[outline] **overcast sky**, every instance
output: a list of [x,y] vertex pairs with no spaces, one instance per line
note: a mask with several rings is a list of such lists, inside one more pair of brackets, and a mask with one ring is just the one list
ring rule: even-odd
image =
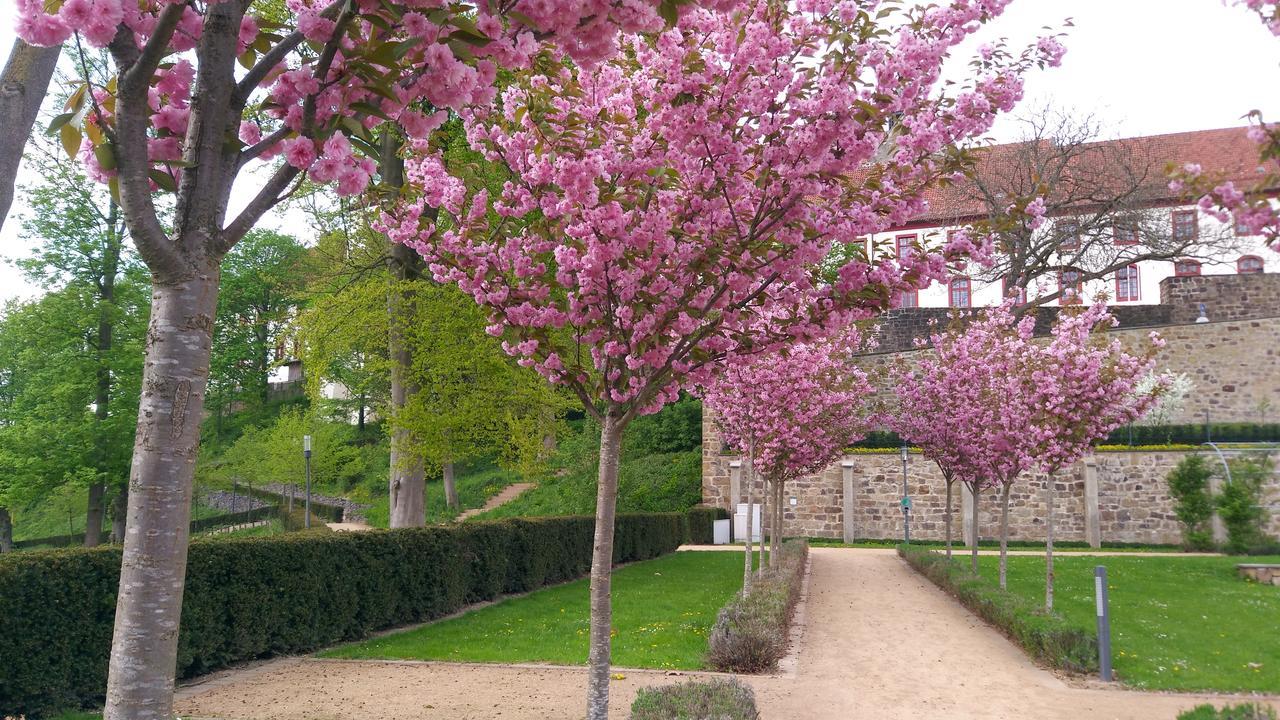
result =
[[[1073,21],[1066,44],[1069,49],[1061,67],[1031,74],[1027,82],[1027,107],[1039,107],[1045,103],[1093,114],[1104,124],[1107,136],[1122,137],[1237,126],[1248,111],[1260,108],[1269,119],[1280,119],[1280,40],[1270,34],[1254,15],[1218,0],[1015,0],[1002,18],[984,30],[979,42],[1007,36],[1015,47],[1034,39],[1045,25],[1057,26],[1069,15]],[[36,293],[10,265],[0,263],[0,299]],[[10,258],[24,254],[26,245],[12,216],[0,233],[0,257]],[[13,0],[0,0],[0,49],[12,45]],[[1017,122],[1001,120],[991,134],[997,142],[1017,139]],[[23,211],[21,196],[15,202],[14,212]],[[273,225],[287,224],[275,219]]]

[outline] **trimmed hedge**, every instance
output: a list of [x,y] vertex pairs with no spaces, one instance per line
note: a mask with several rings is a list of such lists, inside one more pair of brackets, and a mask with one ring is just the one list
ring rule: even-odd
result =
[[[192,520],[190,524],[189,533],[194,534],[213,528],[252,522],[277,516],[281,513],[276,506],[265,506],[243,511],[225,513]],[[74,534],[68,534],[15,541],[13,545],[14,549],[41,548],[57,548],[83,544],[86,534],[81,532]],[[105,528],[104,537],[110,532],[110,528]]]
[[714,678],[706,681],[693,680],[678,684],[654,688],[640,688],[631,708],[631,720],[760,720],[752,689],[735,678]]
[[1176,720],[1276,720],[1278,714],[1269,706],[1264,704],[1250,703],[1244,703],[1234,706],[1228,705],[1218,709],[1210,704],[1203,704],[1179,714]]
[[685,542],[691,544],[712,544],[714,540],[714,524],[715,520],[729,519],[729,514],[725,509],[717,507],[694,507],[686,512],[688,531]]
[[772,670],[785,655],[791,619],[799,599],[809,549],[807,541],[792,539],[784,542],[764,573],[753,580],[748,591],[737,595],[722,608],[708,638],[707,664],[714,669],[731,672],[754,673]]
[[[472,603],[578,578],[589,571],[593,546],[594,519],[589,516],[506,520],[402,530],[352,533],[301,532],[262,538],[195,539],[190,546],[177,663],[178,677],[186,677],[254,658],[307,651],[395,626],[442,617]],[[121,555],[118,547],[21,552],[0,556],[0,714],[34,717],[61,709],[99,704],[104,696]],[[619,515],[615,537],[615,563],[641,561],[672,552],[683,542],[689,526],[683,513]]]
[[967,566],[957,562],[948,562],[943,554],[908,545],[898,545],[898,552],[912,567],[960,601],[963,605],[1011,638],[1033,657],[1062,670],[1081,673],[1097,672],[1098,666],[1098,641],[1095,633],[1085,631],[1071,625],[1059,614],[1045,614],[1041,608],[1012,593],[1006,591],[970,571]]

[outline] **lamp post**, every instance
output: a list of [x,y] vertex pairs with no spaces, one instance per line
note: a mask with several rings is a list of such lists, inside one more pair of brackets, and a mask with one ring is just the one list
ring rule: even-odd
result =
[[311,447],[311,435],[304,435],[303,442],[303,450],[305,470],[305,479],[306,487],[304,528],[310,528],[311,524],[311,473],[310,469]]
[[901,504],[904,520],[904,540],[906,544],[910,544],[910,521],[911,501],[909,496],[908,485],[907,466],[909,454],[909,448],[905,445],[900,447],[900,454],[903,470],[903,483]]

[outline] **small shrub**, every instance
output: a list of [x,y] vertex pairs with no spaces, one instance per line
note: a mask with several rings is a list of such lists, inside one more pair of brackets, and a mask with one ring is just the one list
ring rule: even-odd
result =
[[1245,703],[1235,706],[1228,706],[1218,709],[1209,704],[1204,704],[1179,714],[1177,720],[1276,720],[1277,716],[1276,712],[1268,706],[1251,703]]
[[1230,461],[1231,478],[1223,482],[1222,488],[1216,500],[1220,516],[1226,528],[1228,537],[1225,549],[1231,554],[1247,554],[1269,542],[1263,530],[1268,515],[1261,504],[1263,482],[1272,474],[1272,462],[1266,454],[1235,458]]
[[735,679],[715,679],[708,681],[691,681],[659,688],[640,689],[631,709],[631,720],[756,720],[760,717],[755,705],[754,695],[752,689]]
[[746,594],[740,593],[722,609],[709,636],[708,664],[716,670],[750,673],[769,671],[785,656],[789,622],[798,599],[808,550],[807,541],[790,539],[781,546],[775,565],[753,581],[751,588]]
[[1183,527],[1184,544],[1188,550],[1198,551],[1213,549],[1212,529],[1210,524],[1214,508],[1214,502],[1209,490],[1209,482],[1214,472],[1202,455],[1195,454],[1186,456],[1167,477],[1170,495],[1175,501],[1175,513]]
[[898,552],[912,567],[959,600],[962,604],[1017,642],[1032,656],[1055,667],[1072,672],[1092,672],[1097,670],[1098,645],[1096,635],[1072,626],[1058,614],[1045,614],[1041,607],[1000,588],[968,570],[967,565],[950,562],[942,555],[923,548],[900,544]]

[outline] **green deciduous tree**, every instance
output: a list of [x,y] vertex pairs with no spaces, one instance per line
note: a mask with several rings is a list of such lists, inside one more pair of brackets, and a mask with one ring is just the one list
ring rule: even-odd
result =
[[1214,503],[1209,484],[1213,471],[1202,455],[1187,455],[1167,477],[1170,495],[1175,501],[1175,513],[1183,527],[1183,538],[1186,549],[1199,551],[1213,549],[1212,530],[1210,524],[1214,510]]

